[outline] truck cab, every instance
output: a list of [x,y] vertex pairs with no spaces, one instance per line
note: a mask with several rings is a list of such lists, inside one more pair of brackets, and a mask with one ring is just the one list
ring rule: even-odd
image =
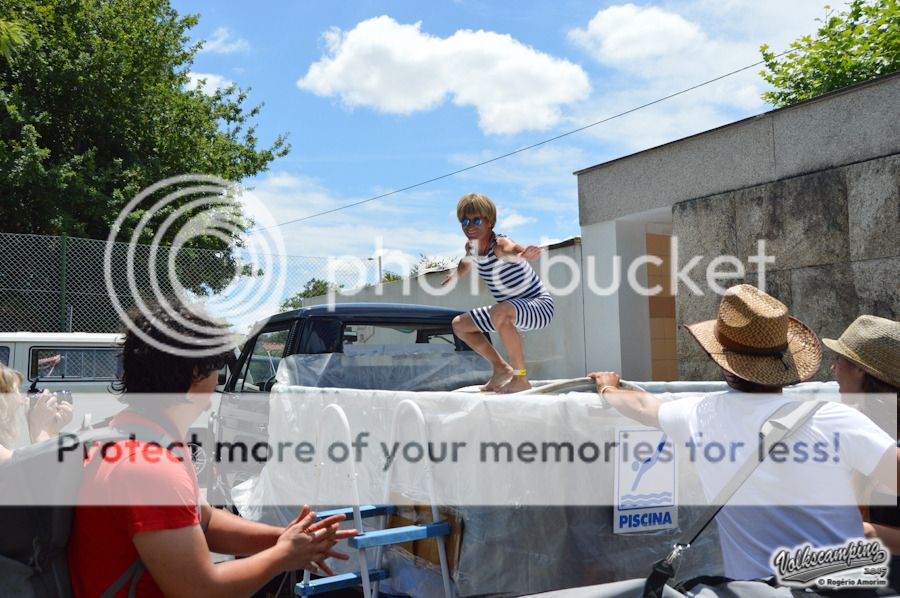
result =
[[[268,441],[269,393],[278,378],[282,361],[292,356],[299,356],[285,365],[292,367],[292,383],[303,386],[395,390],[448,390],[484,381],[490,376],[489,364],[473,354],[470,348],[453,334],[451,321],[462,311],[431,306],[404,304],[347,303],[306,307],[278,314],[254,328],[257,332],[247,340],[225,386],[218,413],[210,418],[209,444],[214,450],[215,466],[207,469],[209,476],[206,480],[210,502],[230,503],[230,488],[259,473],[263,464],[256,458],[237,461],[219,455],[222,447],[246,446],[248,451]],[[391,358],[416,353],[438,353],[450,357],[464,351],[469,367],[457,377],[410,377],[403,368],[391,367]]]

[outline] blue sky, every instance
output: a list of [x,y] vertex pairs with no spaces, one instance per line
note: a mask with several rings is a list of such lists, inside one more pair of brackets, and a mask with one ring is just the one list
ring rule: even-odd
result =
[[[251,90],[250,103],[265,102],[257,131],[264,144],[287,132],[293,151],[273,163],[269,171],[245,183],[279,223],[423,181],[592,122],[755,62],[762,42],[779,51],[801,35],[814,33],[826,0],[698,0],[645,3],[560,1],[350,2],[291,2],[173,1],[177,11],[201,16],[192,36],[206,41],[191,70],[197,78],[205,77],[207,89],[232,82]],[[282,227],[287,253],[296,256],[372,255],[379,235],[387,248],[412,256],[423,254],[460,257],[464,240],[453,212],[459,196],[472,190],[492,196],[500,210],[497,229],[524,243],[548,242],[579,234],[577,184],[571,172],[771,109],[759,97],[765,86],[757,68],[639,112],[502,161],[404,193],[322,217]]]

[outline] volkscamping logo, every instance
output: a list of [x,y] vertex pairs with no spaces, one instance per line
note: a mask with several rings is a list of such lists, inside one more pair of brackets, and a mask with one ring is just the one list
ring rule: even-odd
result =
[[848,587],[883,587],[888,585],[889,554],[879,540],[853,539],[844,544],[815,548],[808,543],[792,549],[780,548],[772,555],[771,562],[777,582],[781,585],[795,587],[843,588]]

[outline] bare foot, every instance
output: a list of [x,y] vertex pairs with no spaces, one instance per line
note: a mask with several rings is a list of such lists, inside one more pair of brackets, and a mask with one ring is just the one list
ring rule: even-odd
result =
[[515,393],[530,389],[531,385],[525,376],[514,376],[509,382],[496,391],[499,394],[508,394]]
[[508,383],[513,379],[513,371],[511,367],[507,366],[506,368],[500,369],[494,369],[492,376],[480,389],[483,392],[494,392]]

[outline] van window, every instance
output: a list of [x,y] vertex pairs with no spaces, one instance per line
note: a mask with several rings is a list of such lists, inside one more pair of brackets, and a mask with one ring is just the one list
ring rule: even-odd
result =
[[0,346],[0,364],[5,365],[3,366],[8,366],[10,362],[10,348],[6,346]]
[[121,359],[119,350],[115,348],[83,348],[73,347],[57,348],[44,347],[31,349],[30,358],[29,379],[39,378],[43,380],[63,379],[70,380],[115,380],[121,372]]
[[280,361],[284,354],[291,324],[287,328],[279,330],[273,330],[262,332],[253,340],[254,344],[243,367],[242,374],[240,378],[240,387],[235,390],[243,392],[252,392],[267,391],[273,382]]
[[306,335],[303,341],[304,353],[310,354],[341,353],[343,324],[340,320],[334,319],[325,319],[316,318],[308,320]]
[[376,324],[372,325],[358,324],[345,326],[342,339],[345,350],[348,345],[382,345],[431,344],[447,344],[451,346],[455,346],[455,339],[450,326],[436,326]]

